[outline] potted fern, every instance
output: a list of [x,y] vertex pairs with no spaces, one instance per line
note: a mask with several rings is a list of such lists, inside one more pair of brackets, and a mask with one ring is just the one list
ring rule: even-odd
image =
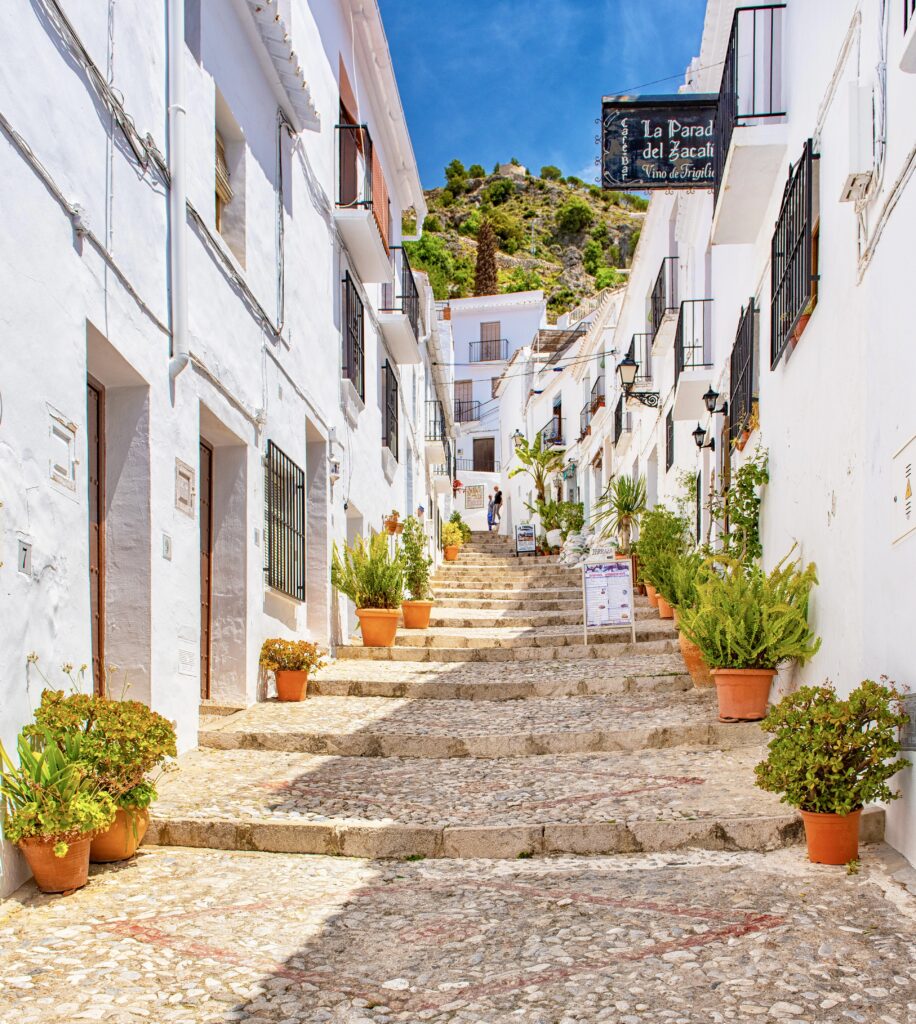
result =
[[295,641],[278,638],[271,638],[264,641],[260,654],[259,663],[265,670],[274,672],[278,699],[282,702],[297,702],[306,699],[309,675],[325,666],[319,648],[316,644],[305,641]]
[[765,790],[782,794],[782,801],[799,809],[804,822],[809,859],[817,863],[842,864],[857,859],[861,810],[867,803],[891,801],[901,795],[889,789],[888,780],[911,762],[897,757],[900,751],[899,730],[908,720],[900,701],[900,694],[892,687],[866,679],[845,700],[838,697],[832,686],[808,686],[788,695],[770,710],[761,727],[775,737],[769,742],[767,759],[755,767],[757,785]]
[[415,516],[409,516],[403,524],[402,547],[405,563],[405,579],[406,587],[410,594],[410,600],[402,600],[402,611],[405,628],[422,629],[428,628],[433,604],[430,583],[430,568],[433,560],[427,555],[426,535],[420,522]]
[[651,509],[643,511],[639,518],[639,534],[638,549],[641,575],[646,585],[650,605],[659,608],[660,618],[673,618],[673,611],[668,601],[659,592],[660,577],[668,570],[668,560],[686,551],[688,547],[686,519],[663,505],[658,505]]
[[697,583],[697,602],[694,607],[681,609],[680,628],[699,649],[716,683],[720,720],[724,722],[759,720],[765,718],[772,679],[779,665],[790,660],[805,661],[817,652],[820,642],[808,625],[807,618],[810,593],[817,581],[815,565],[801,567],[787,556],[768,574],[756,564],[747,565],[732,559],[721,559],[721,571],[711,572],[706,579]]
[[[664,561],[660,579],[661,592],[673,608],[675,622],[679,626],[683,611],[696,607],[698,600],[698,584],[707,577],[711,570],[708,562],[700,550],[669,556]],[[699,689],[716,685],[699,649],[679,627],[678,638],[682,656],[695,687]]]
[[367,543],[364,537],[358,537],[352,546],[346,545],[342,553],[334,545],[331,574],[332,585],[354,603],[360,623],[364,647],[391,647],[394,643],[399,613],[404,591],[404,560],[401,551],[391,553],[386,533],[375,534]]
[[58,741],[47,731],[30,734],[23,731],[17,740],[18,766],[14,764],[0,745],[0,790],[5,812],[4,835],[23,852],[40,890],[44,892],[68,892],[87,884],[90,846],[93,835],[108,827],[116,816],[116,806],[111,796],[100,789],[84,759],[86,740],[82,732],[69,732]]
[[444,555],[446,561],[456,561],[463,541],[463,535],[459,524],[451,521],[442,526],[441,539]]

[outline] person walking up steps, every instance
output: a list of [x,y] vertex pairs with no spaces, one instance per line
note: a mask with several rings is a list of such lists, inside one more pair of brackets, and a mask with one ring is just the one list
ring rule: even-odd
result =
[[497,533],[501,520],[501,512],[503,500],[502,493],[499,487],[497,486],[492,500],[493,514],[493,523],[497,529]]
[[492,532],[494,517],[494,496],[492,493],[489,498],[487,509],[487,517],[488,531]]

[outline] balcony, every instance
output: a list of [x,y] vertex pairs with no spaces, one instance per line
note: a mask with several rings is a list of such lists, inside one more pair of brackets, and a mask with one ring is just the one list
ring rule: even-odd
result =
[[433,488],[436,493],[448,493],[452,488],[453,482],[456,478],[455,471],[455,463],[450,440],[446,439],[444,443],[445,453],[445,462],[432,466],[433,482]]
[[[647,332],[633,334],[627,356],[637,363],[637,370],[634,385],[635,390],[651,385],[653,377],[653,348],[654,334]],[[673,319],[676,330],[677,319],[676,315]]]
[[470,343],[470,354],[469,359],[470,363],[504,361],[508,358],[508,339],[501,338],[499,339],[484,339]]
[[712,350],[711,341],[712,299],[687,300],[681,303],[675,338],[675,397],[673,409],[673,419],[680,421],[698,421],[706,415],[702,397],[712,381]]
[[669,350],[674,339],[674,334],[679,306],[679,261],[677,256],[663,258],[649,301],[650,334],[653,346],[659,354],[664,354]]
[[748,244],[756,240],[786,152],[785,126],[779,122],[786,117],[783,107],[782,82],[783,29],[785,4],[772,4],[767,6],[738,8],[735,12],[723,69],[716,121],[716,199],[712,236],[713,244]]
[[374,165],[373,145],[366,125],[338,124],[336,128],[337,136],[338,168],[337,189],[334,213],[334,221],[348,251],[355,271],[363,283],[387,283],[391,277],[391,266],[387,244],[389,209],[383,195],[373,197],[377,179],[384,193],[383,180]]
[[446,447],[448,442],[444,412],[441,403],[437,400],[426,400],[426,419],[425,436],[426,458],[428,463],[445,463],[447,454]]
[[580,412],[580,431],[578,440],[581,441],[591,433],[591,420],[592,418],[591,405],[590,401],[585,404]]
[[481,402],[476,400],[455,400],[455,421],[462,423],[467,423],[476,421],[480,419]]
[[485,462],[477,461],[475,466],[475,459],[462,459],[460,458],[456,460],[456,465],[458,472],[501,472],[501,465],[499,460],[490,459]]
[[541,443],[543,448],[548,448],[561,446],[564,444],[563,435],[563,424],[561,416],[553,416],[543,428],[537,432],[541,438]]
[[420,304],[419,295],[406,252],[402,247],[392,246],[390,252],[392,279],[382,285],[382,303],[378,315],[378,320],[390,353],[398,364],[419,364],[421,360],[419,346],[419,318]]
[[598,375],[594,384],[591,389],[589,406],[592,417],[594,417],[598,410],[604,407],[606,398],[605,381],[605,376],[603,373]]
[[901,70],[908,73],[916,73],[916,0],[903,0],[904,9],[903,14],[904,47],[900,63]]
[[615,450],[619,456],[624,454],[629,447],[632,436],[632,413],[625,408],[626,399],[622,394],[615,407],[614,415],[613,442]]

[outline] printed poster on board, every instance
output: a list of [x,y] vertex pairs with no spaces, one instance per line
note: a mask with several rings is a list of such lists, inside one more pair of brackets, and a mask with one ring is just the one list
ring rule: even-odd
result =
[[586,629],[611,626],[632,626],[634,613],[632,586],[632,566],[630,560],[624,560],[587,564],[583,567],[585,622]]

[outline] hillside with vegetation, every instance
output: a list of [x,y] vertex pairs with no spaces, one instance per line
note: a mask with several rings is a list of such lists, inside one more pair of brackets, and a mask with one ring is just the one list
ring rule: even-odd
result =
[[[489,175],[478,163],[466,168],[457,158],[445,170],[445,186],[426,191],[429,210],[420,241],[405,244],[413,267],[428,272],[437,300],[474,295],[478,234],[485,220],[491,225],[496,241],[497,289],[504,292],[544,289],[551,319],[567,311],[600,290],[624,282],[639,236],[647,200],[635,194],[603,190],[572,176],[564,177],[558,168],[545,165],[537,175],[515,162],[497,166]],[[410,233],[416,225],[406,225],[404,233]]]

